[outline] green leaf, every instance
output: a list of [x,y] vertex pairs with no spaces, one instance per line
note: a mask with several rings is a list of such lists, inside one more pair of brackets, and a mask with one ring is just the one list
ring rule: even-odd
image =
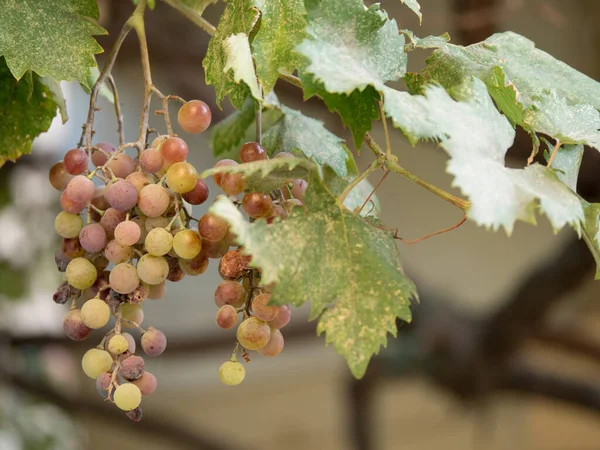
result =
[[200,15],[204,12],[205,8],[211,4],[218,2],[218,0],[175,0],[176,3],[181,4],[190,9],[196,13]]
[[6,64],[4,58],[0,58],[0,118],[0,166],[8,160],[15,160],[21,155],[30,153],[33,139],[43,132],[47,131],[56,115],[57,105],[52,98],[52,93],[45,85],[41,83],[38,75],[32,74],[31,83],[25,78],[18,81],[14,78]]
[[322,82],[327,92],[350,94],[356,89],[363,91],[367,86],[372,86],[379,91],[383,88],[385,82],[398,80],[405,74],[407,58],[404,52],[404,36],[400,35],[395,20],[389,20],[387,14],[380,9],[377,3],[366,10],[362,0],[306,0],[308,15],[307,38],[296,48],[309,62],[304,70],[314,75],[315,81]]
[[254,3],[261,13],[260,27],[253,41],[253,54],[255,58],[257,75],[265,91],[270,92],[277,81],[280,73],[293,73],[300,63],[300,57],[294,48],[301,43],[305,36],[304,30],[306,25],[306,12],[303,0],[255,0]]
[[450,36],[447,32],[440,36],[428,36],[424,38],[417,38],[411,30],[404,29],[399,31],[407,37],[409,42],[405,46],[405,52],[416,50],[414,49],[433,49],[438,48],[443,46],[451,40]]
[[307,100],[315,95],[321,98],[331,112],[337,112],[340,116],[344,124],[349,127],[352,133],[356,147],[359,149],[366,133],[372,129],[372,121],[379,118],[379,111],[377,103],[380,99],[379,93],[373,87],[369,86],[362,91],[356,89],[349,94],[332,94],[327,91],[322,83],[316,82],[310,74],[302,72],[299,75],[301,80],[304,94],[304,99]]
[[[52,78],[48,77],[39,77],[39,82],[46,86],[51,94],[53,100],[56,104],[58,106],[62,121],[63,124],[68,121],[68,116],[66,106],[66,102],[61,88],[59,83]],[[31,86],[33,87],[33,83]]]
[[223,43],[226,57],[226,63],[224,69],[225,73],[232,69],[234,81],[239,84],[242,80],[248,86],[253,97],[262,102],[262,95],[259,87],[254,68],[254,64],[247,35],[243,33],[232,35],[225,39]]
[[272,159],[240,164],[233,166],[225,166],[209,169],[200,174],[200,178],[207,178],[218,173],[240,173],[244,174],[245,182],[245,189],[248,191],[257,191],[267,193],[279,188],[285,184],[295,179],[307,179],[310,172],[316,169],[314,164],[303,158],[274,158]]
[[507,32],[494,35],[483,42],[466,47],[447,44],[434,52],[427,60],[427,68],[424,72],[425,79],[435,81],[449,88],[474,75],[483,80],[501,111],[505,113],[511,122],[521,126],[530,132],[545,133],[566,143],[580,143],[598,147],[600,143],[597,131],[600,124],[600,116],[596,110],[600,108],[600,83],[590,78],[535,47],[533,42],[515,33]]
[[413,141],[420,139],[436,139],[451,157],[446,170],[454,176],[454,183],[472,202],[468,217],[481,225],[495,229],[503,226],[509,235],[517,219],[535,224],[535,211],[538,199],[540,208],[548,217],[554,229],[558,230],[569,223],[580,233],[580,223],[583,219],[583,209],[577,196],[558,179],[554,171],[538,164],[534,164],[523,169],[512,169],[505,167],[505,154],[514,141],[515,132],[507,119],[497,111],[482,81],[475,78],[452,90],[457,102],[441,87],[433,85],[426,87],[426,96],[414,96],[387,88],[384,94],[386,112],[397,126]]
[[400,1],[413,11],[419,18],[420,24],[422,21],[422,14],[420,11],[420,5],[417,0],[400,0]]
[[[100,71],[97,66],[91,67],[87,76],[87,80],[86,84],[80,83],[81,88],[89,95],[91,93],[91,89],[97,81],[100,75]],[[114,95],[111,89],[105,80],[100,87],[99,91],[99,95],[105,98],[112,104],[114,104]]]
[[65,80],[76,80],[85,84],[89,68],[95,64],[94,54],[104,51],[92,36],[107,33],[97,22],[99,12],[96,0],[62,0],[58,2],[47,0],[41,0],[33,3],[21,0],[2,0],[0,4],[0,55],[5,57],[7,64],[15,78],[20,79],[29,69],[41,76],[48,76],[58,81]]
[[599,237],[600,203],[589,203],[582,199],[582,204],[584,208],[585,218],[582,232],[583,238],[594,258],[597,266],[595,277],[596,280],[600,279],[600,242]]
[[306,116],[300,112],[281,105],[281,110],[284,116],[263,135],[263,144],[270,155],[276,152],[284,152],[299,153],[312,160],[320,166],[329,165],[338,175],[343,176],[347,175],[347,167],[346,163],[348,156],[343,140],[327,130],[320,121]]
[[584,148],[583,145],[566,145],[559,148],[552,165],[559,180],[569,187],[574,192],[576,192],[577,183],[579,171],[583,157]]
[[206,83],[215,86],[217,106],[223,100],[225,96],[229,96],[230,101],[237,109],[241,108],[250,91],[246,84],[236,84],[232,73],[226,70],[227,60],[227,54],[225,40],[232,35],[243,33],[249,37],[259,18],[259,12],[253,6],[253,0],[229,0],[221,17],[215,33],[209,43],[207,53],[202,63],[206,74]]
[[249,224],[234,205],[224,197],[220,197],[211,208],[212,212],[225,218],[230,222],[239,242],[252,257],[251,265],[262,270],[261,282],[266,285],[274,285],[272,299],[273,303],[300,305],[311,300],[310,320],[319,317],[318,333],[326,332],[326,343],[333,343],[337,352],[344,356],[354,376],[360,379],[364,374],[371,356],[379,352],[380,347],[386,345],[388,332],[395,336],[397,332],[396,319],[411,321],[410,298],[417,298],[415,286],[402,272],[397,246],[389,233],[343,208],[323,185],[316,175],[310,178],[305,200],[308,213],[297,207],[287,220],[267,226],[263,219]]

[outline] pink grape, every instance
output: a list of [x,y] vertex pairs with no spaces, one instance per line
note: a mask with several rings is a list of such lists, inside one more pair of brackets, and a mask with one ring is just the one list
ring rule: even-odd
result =
[[289,322],[291,318],[291,309],[288,305],[284,305],[279,307],[279,312],[277,316],[274,320],[268,322],[269,326],[272,328],[280,329],[285,327]]
[[201,133],[207,129],[211,122],[212,116],[210,108],[205,102],[198,100],[191,100],[184,104],[180,109],[178,113],[178,123],[186,132],[196,134]]
[[149,148],[141,152],[139,161],[141,169],[145,172],[153,174],[160,171],[164,164],[164,159],[161,154],[160,151],[155,148]]
[[[239,164],[235,161],[231,159],[224,159],[219,161],[214,165],[214,169],[215,168],[227,166],[234,166]],[[222,173],[218,173],[214,175],[214,181],[217,186],[221,187],[221,182],[224,174]]]
[[125,220],[126,216],[126,213],[111,207],[109,207],[105,212],[100,221],[108,236],[112,236],[118,224]]
[[77,175],[81,174],[88,169],[89,161],[88,154],[82,149],[77,148],[69,150],[66,154],[63,161],[65,169],[68,173],[73,175]]
[[149,217],[159,217],[166,211],[169,205],[170,199],[168,191],[162,186],[155,184],[150,184],[142,189],[139,196],[139,207],[143,214]]
[[[107,161],[107,157],[100,151],[94,149],[92,152],[92,162],[96,167],[103,166]],[[112,144],[104,142],[99,142],[95,146],[102,150],[110,156],[116,149]]]
[[132,173],[135,169],[135,163],[131,157],[125,153],[119,153],[112,161],[108,162],[107,166],[117,178],[125,178]]
[[164,281],[156,285],[150,285],[150,289],[148,294],[148,298],[151,299],[155,300],[164,297],[166,290],[166,284]]
[[104,253],[105,257],[113,264],[118,264],[129,260],[133,256],[133,252],[131,248],[127,246],[123,246],[115,240],[110,240],[106,246]]
[[163,332],[159,330],[152,327],[149,327],[146,332],[142,334],[141,340],[141,344],[142,348],[147,355],[152,356],[158,356],[163,353],[166,348],[167,342],[166,337]]
[[236,308],[241,307],[244,303],[244,288],[240,283],[229,280],[223,280],[217,288],[214,295],[215,304],[220,308],[225,305],[230,305]]
[[90,201],[93,197],[95,193],[94,183],[84,175],[78,175],[69,181],[65,191],[67,196],[74,202],[79,203],[86,203]]
[[182,162],[186,160],[188,153],[188,146],[184,140],[178,137],[173,136],[165,140],[160,146],[160,153],[165,161],[172,164],[178,162]]
[[270,357],[278,355],[283,350],[284,344],[284,339],[282,333],[277,329],[271,331],[271,335],[269,340],[267,344],[263,347],[257,350],[259,353],[264,356]]
[[93,330],[87,327],[84,323],[82,318],[80,309],[71,309],[65,316],[63,320],[63,329],[66,335],[71,339],[76,341],[80,341],[85,339],[91,334]]
[[115,240],[120,244],[124,246],[132,246],[137,243],[141,236],[141,229],[135,222],[131,221],[123,221],[117,225],[114,232]]
[[154,181],[152,176],[141,171],[136,171],[126,177],[126,181],[127,181],[134,185],[138,193],[146,186],[150,184]]
[[269,305],[269,303],[271,296],[269,293],[262,293],[254,298],[252,302],[252,312],[254,316],[264,321],[271,321],[276,319],[279,313],[279,308],[274,305]]
[[149,372],[144,371],[140,378],[137,379],[131,382],[138,387],[144,396],[153,394],[157,387],[157,381],[155,376]]
[[93,253],[100,252],[105,246],[107,241],[106,232],[101,224],[96,223],[92,223],[83,227],[79,235],[79,240],[83,248],[88,252]]
[[138,192],[134,185],[127,181],[123,180],[120,180],[106,188],[105,196],[109,204],[114,208],[121,211],[127,211],[135,207],[138,201]]
[[234,307],[230,305],[223,305],[217,312],[216,319],[216,323],[220,328],[225,329],[230,329],[234,327],[237,323],[238,319],[238,313]]
[[120,375],[127,380],[132,381],[140,378],[144,371],[144,360],[142,357],[135,355],[131,355],[125,359],[121,362],[121,366],[119,370]]
[[110,386],[112,378],[112,373],[106,372],[98,376],[96,380],[96,387],[97,391],[101,397],[105,399],[108,398],[108,390]]
[[69,198],[65,191],[62,191],[60,198],[60,205],[63,211],[74,214],[78,214],[86,207],[86,203],[84,202],[81,203],[75,202]]

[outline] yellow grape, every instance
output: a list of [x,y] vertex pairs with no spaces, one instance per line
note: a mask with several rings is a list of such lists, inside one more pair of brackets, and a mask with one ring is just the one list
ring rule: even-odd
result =
[[92,379],[97,379],[101,374],[109,371],[113,363],[113,360],[111,356],[107,351],[94,348],[92,348],[85,353],[82,359],[82,367],[85,374]]
[[271,331],[269,325],[265,322],[255,317],[250,317],[242,322],[238,327],[236,337],[241,346],[248,350],[257,350],[266,346],[271,336]]
[[114,402],[116,406],[122,410],[126,411],[130,411],[136,408],[140,405],[142,397],[141,391],[136,385],[129,383],[118,386],[114,392]]
[[150,255],[157,256],[162,256],[168,253],[172,249],[173,245],[173,235],[164,228],[155,228],[150,230],[145,240],[145,244],[146,250]]
[[[144,319],[144,313],[142,307],[138,304],[125,303],[121,305],[121,311],[123,319],[125,319],[134,322],[138,325],[141,325]],[[129,328],[134,328],[134,326],[124,321],[123,326]]]
[[190,164],[186,162],[176,162],[167,170],[166,177],[166,181],[169,188],[174,192],[182,194],[191,191],[195,187],[198,176],[195,168]]
[[169,270],[168,262],[161,256],[155,256],[147,254],[140,258],[137,264],[137,270],[139,277],[142,281],[151,285],[156,285],[166,280]]
[[90,261],[82,257],[78,257],[70,261],[66,269],[66,278],[68,283],[75,288],[83,290],[92,286],[97,278],[97,269]]
[[239,362],[235,361],[226,361],[220,366],[219,371],[219,376],[222,382],[227,385],[233,386],[238,385],[244,380],[245,376],[245,369],[243,365]]
[[81,217],[77,214],[73,214],[62,211],[56,216],[54,224],[55,230],[61,237],[66,238],[74,238],[78,237],[80,232],[83,227],[83,221]]
[[129,349],[129,341],[123,335],[117,334],[110,338],[108,342],[108,351],[115,355],[119,355],[123,353]]
[[198,233],[192,230],[182,230],[176,234],[173,240],[173,248],[175,252],[180,258],[187,259],[191,259],[197,256],[201,250],[202,242]]
[[111,314],[109,306],[102,300],[98,298],[92,298],[84,303],[81,309],[81,316],[84,323],[88,328],[97,329],[104,327],[108,323]]
[[139,286],[139,277],[136,269],[132,264],[126,263],[119,263],[111,271],[109,277],[109,284],[113,290],[121,294],[130,294]]

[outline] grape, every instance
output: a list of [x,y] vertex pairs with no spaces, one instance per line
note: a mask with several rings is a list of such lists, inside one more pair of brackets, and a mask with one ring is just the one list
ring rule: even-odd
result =
[[131,157],[125,153],[119,153],[112,161],[108,162],[107,167],[111,170],[115,177],[125,179],[129,175],[135,170],[135,163]]
[[86,339],[92,333],[92,329],[86,326],[82,319],[81,310],[79,309],[71,309],[65,316],[63,320],[63,329],[67,337],[71,339],[76,341],[80,341]]
[[86,203],[92,199],[95,193],[94,183],[84,175],[77,175],[70,180],[67,185],[65,190],[66,194],[73,202],[80,203]]
[[239,326],[236,333],[237,339],[241,346],[248,350],[257,350],[265,346],[268,342],[270,338],[271,332],[270,328],[267,323],[255,317],[249,317],[242,322]]
[[224,193],[230,196],[235,196],[240,194],[244,191],[245,187],[245,180],[243,174],[239,173],[227,173],[222,176],[220,183],[220,186]]
[[[231,159],[225,159],[219,161],[215,164],[214,168],[220,167],[231,166],[235,166],[239,164],[235,161]],[[221,184],[222,178],[224,174],[222,173],[218,173],[214,175],[214,181],[217,186],[221,187]]]
[[198,233],[192,230],[181,230],[173,237],[173,248],[178,256],[184,259],[191,259],[195,257],[200,253],[202,242]]
[[195,257],[191,259],[179,259],[178,262],[180,268],[186,275],[195,276],[199,275],[205,272],[208,266],[208,258],[201,253]]
[[81,309],[81,317],[86,326],[92,329],[98,329],[103,327],[108,323],[111,314],[109,306],[104,301],[97,298],[93,298],[84,303]]
[[163,282],[156,285],[151,285],[150,288],[148,295],[148,298],[155,300],[163,297],[166,291],[166,286],[165,282]]
[[141,214],[138,216],[136,216],[131,219],[131,221],[137,224],[141,231],[140,239],[136,243],[142,245],[147,235],[146,226],[146,222],[147,218],[145,215]]
[[159,172],[163,166],[164,160],[159,150],[155,148],[149,148],[141,152],[140,157],[139,163],[141,168],[144,172],[153,174]]
[[297,157],[293,154],[289,152],[281,152],[277,154],[276,153],[275,158],[293,158]]
[[63,238],[61,242],[61,251],[64,256],[71,259],[82,256],[85,252],[79,241],[79,237],[75,238]]
[[141,376],[141,377],[136,380],[132,381],[132,384],[136,385],[140,390],[143,396],[152,395],[150,394],[154,393],[157,387],[157,382],[156,377],[152,374],[145,371]]
[[113,264],[118,264],[130,260],[133,254],[133,251],[131,247],[123,246],[115,240],[110,240],[106,246],[104,253],[105,257]]
[[135,355],[131,355],[123,360],[119,369],[119,374],[124,378],[130,381],[140,378],[144,370],[144,365],[145,363],[143,358]]
[[135,267],[128,263],[120,263],[115,266],[110,273],[109,282],[110,285],[113,290],[121,294],[129,294],[137,288],[139,284],[139,279],[137,271]]
[[150,255],[157,256],[162,256],[166,254],[170,251],[173,246],[173,237],[171,233],[164,228],[155,228],[150,231],[146,237],[145,242],[145,246],[146,250]]
[[65,272],[69,262],[71,261],[71,258],[67,257],[60,249],[55,251],[55,264],[59,272]]
[[83,221],[79,215],[69,213],[62,211],[56,216],[54,224],[55,230],[61,237],[68,238],[73,238],[78,237],[81,230],[83,226]]
[[276,204],[273,204],[271,210],[267,219],[267,223],[270,224],[274,222],[279,218],[283,220],[287,219],[288,215],[287,211],[280,205]]
[[166,279],[172,282],[178,282],[184,278],[185,274],[179,265],[178,258],[169,256],[166,257],[169,267],[169,273]]
[[131,353],[135,353],[136,347],[136,343],[133,337],[130,333],[124,332],[120,334],[127,340],[128,344],[127,352]]
[[92,286],[84,291],[83,292],[87,299],[93,298],[97,296],[103,300],[106,300],[108,293],[108,289],[105,289],[100,292],[100,289],[108,285],[109,279],[110,271],[104,270],[98,276],[96,280]]
[[252,314],[256,317],[266,322],[274,320],[278,317],[279,310],[278,306],[274,305],[269,305],[269,303],[271,296],[269,293],[262,293],[254,298],[252,302]]
[[144,319],[144,314],[143,310],[141,306],[137,304],[125,303],[121,305],[121,310],[122,318],[127,321],[122,325],[128,328],[134,328],[135,326],[126,322],[129,321],[136,323],[134,324],[141,325]]
[[151,148],[158,149],[160,149],[160,147],[164,141],[168,139],[170,137],[167,135],[159,135],[152,141],[151,146]]
[[142,418],[143,414],[143,412],[142,408],[138,406],[138,407],[125,413],[126,417],[135,422],[140,422]]
[[217,312],[216,319],[216,323],[220,328],[225,329],[230,329],[234,327],[237,323],[238,319],[238,313],[234,307],[230,305],[223,305]]
[[82,247],[87,251],[91,253],[96,253],[101,251],[105,246],[107,241],[106,232],[100,223],[90,223],[82,228],[79,234],[79,240]]
[[225,254],[229,251],[229,246],[225,240],[214,242],[203,240],[201,255],[211,259],[219,259]]
[[79,214],[86,206],[85,202],[81,203],[75,202],[68,197],[65,191],[62,191],[60,198],[60,205],[63,211],[73,214]]
[[203,240],[211,242],[217,242],[223,239],[226,235],[229,228],[227,221],[219,216],[211,213],[207,213],[201,217],[198,223],[198,231]]
[[173,136],[165,140],[160,146],[160,153],[164,160],[166,162],[171,164],[185,161],[187,157],[188,153],[188,147],[185,141],[178,137]]
[[154,182],[154,180],[152,176],[141,171],[136,171],[126,177],[126,181],[130,182],[136,189],[138,193],[141,192],[142,188]]
[[[110,206],[104,196],[105,186],[101,187],[96,187],[95,190],[94,196],[90,202],[94,207],[102,211],[106,211]],[[102,214],[91,208],[90,212],[92,220],[96,222],[100,222]]]
[[128,351],[129,345],[128,339],[119,334],[117,334],[110,338],[108,342],[108,346],[107,347],[108,351],[114,355],[120,355],[125,352]]
[[94,146],[98,148],[92,150],[92,163],[97,167],[103,166],[107,161],[107,156],[99,150],[100,149],[109,155],[116,150],[112,144],[104,142],[100,142]]
[[284,327],[289,323],[291,316],[291,310],[288,305],[284,305],[279,307],[279,312],[277,316],[274,320],[267,322],[271,328],[280,329]]
[[222,258],[219,265],[219,273],[223,279],[237,279],[242,276],[245,271],[249,269],[250,257],[242,255],[241,249],[235,249],[227,252]]
[[161,256],[155,256],[147,254],[140,258],[137,264],[137,271],[140,279],[145,282],[151,285],[158,284],[166,280],[169,272],[169,267],[165,258]]
[[242,307],[244,303],[244,290],[241,284],[237,282],[229,280],[223,280],[217,288],[214,295],[215,304],[219,307],[226,305],[230,305],[236,308]]
[[114,232],[115,240],[120,244],[124,246],[132,246],[136,244],[140,238],[141,234],[141,229],[135,222],[129,221],[124,221],[118,224]]
[[66,269],[66,278],[68,283],[75,288],[83,290],[92,286],[96,280],[97,276],[97,269],[91,262],[84,258],[78,257],[70,261]]
[[300,200],[303,200],[305,192],[307,188],[308,184],[305,180],[299,179],[293,181],[291,191],[293,197]]
[[147,216],[152,218],[161,216],[168,208],[170,200],[170,196],[167,190],[162,186],[155,184],[150,184],[142,189],[139,196],[139,207],[142,213]]
[[116,228],[118,224],[125,220],[126,216],[126,213],[111,207],[109,207],[105,212],[100,221],[108,236],[113,236]]
[[107,372],[106,372],[99,375],[96,380],[96,387],[97,391],[102,398],[107,399],[109,395],[108,390],[110,387],[112,379],[112,374]]
[[163,332],[152,327],[149,327],[146,332],[142,334],[141,341],[141,345],[145,353],[150,356],[158,356],[163,353],[166,348],[167,342],[166,337]]
[[116,406],[120,409],[124,411],[128,411],[135,410],[139,406],[141,402],[141,398],[142,394],[139,388],[132,384],[128,383],[119,386],[115,389],[114,394],[114,402]]
[[208,186],[204,180],[198,178],[195,187],[190,191],[183,194],[182,196],[184,200],[193,205],[199,205],[203,203],[207,200],[209,195],[209,191]]
[[94,265],[99,272],[103,271],[108,267],[109,263],[109,262],[105,256],[100,253],[97,253],[91,254],[88,252],[83,256],[87,259]]
[[85,374],[92,379],[98,378],[101,374],[109,371],[113,363],[113,359],[107,351],[101,350],[96,348],[92,348],[85,353],[82,359],[82,367]]
[[284,344],[284,339],[282,333],[277,329],[271,331],[271,336],[266,346],[258,350],[259,353],[264,356],[270,357],[278,355],[283,350]]
[[185,103],[180,109],[178,113],[178,123],[186,132],[194,134],[201,133],[207,129],[211,122],[212,115],[209,107],[205,102],[198,100],[192,100]]
[[[191,191],[195,187],[198,176],[195,168],[190,164],[186,162],[176,162],[167,170],[166,177],[167,186],[174,192],[182,194]],[[164,147],[164,143],[161,148]]]
[[114,183],[109,185],[106,190],[105,196],[109,204],[114,208],[121,211],[127,211],[135,207],[138,201],[138,192],[134,185],[127,181],[123,180],[119,180]]
[[112,289],[109,289],[109,292],[106,301],[109,306],[116,309],[117,307],[121,306],[122,303],[130,301],[129,300],[129,295],[127,294],[121,294],[117,292]]
[[133,304],[141,303],[146,299],[149,291],[149,289],[148,284],[144,287],[141,283],[135,290],[129,295],[129,299],[130,303],[135,303]]
[[148,217],[145,222],[145,229],[148,233],[154,229],[157,228],[166,228],[169,224],[169,219],[165,217],[160,216],[158,217]]
[[69,182],[73,177],[66,170],[62,161],[60,161],[52,166],[49,172],[49,181],[53,188],[59,191],[65,190]]
[[245,163],[257,161],[261,160],[265,160],[267,157],[266,151],[262,145],[256,142],[247,142],[241,147],[240,152],[240,157],[241,161]]
[[77,175],[81,174],[88,169],[89,161],[88,155],[85,151],[81,149],[76,148],[68,151],[65,155],[63,163],[65,169],[69,174],[73,175]]
[[226,385],[234,386],[240,384],[244,380],[245,376],[245,369],[243,365],[239,362],[235,361],[226,361],[220,366],[219,371],[219,376],[222,382]]
[[272,200],[270,195],[257,192],[252,192],[244,195],[242,202],[242,205],[247,214],[251,217],[256,219],[259,218],[267,217],[271,210],[272,204]]
[[53,301],[58,304],[64,304],[71,300],[76,300],[81,294],[81,290],[75,288],[71,286],[65,281],[58,286],[56,291],[53,295]]

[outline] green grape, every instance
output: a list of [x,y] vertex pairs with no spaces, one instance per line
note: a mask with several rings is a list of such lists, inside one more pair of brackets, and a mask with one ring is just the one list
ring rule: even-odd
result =
[[176,162],[167,170],[166,179],[168,187],[174,192],[182,194],[191,191],[195,187],[198,176],[195,168],[190,164],[186,162]]
[[126,411],[130,411],[136,408],[140,405],[142,397],[141,391],[136,385],[129,383],[118,386],[114,392],[114,402],[117,407],[122,410]]
[[78,237],[83,227],[83,219],[78,215],[69,213],[62,211],[56,216],[54,224],[55,230],[61,237],[66,238],[73,238]]
[[138,304],[125,303],[121,305],[121,310],[122,318],[125,319],[123,326],[129,328],[134,328],[135,326],[128,323],[127,321],[131,321],[139,325],[143,324],[144,317],[144,313],[142,307]]
[[85,374],[92,379],[97,379],[101,374],[109,371],[113,363],[113,360],[111,356],[107,351],[94,348],[87,351],[82,358],[82,367]]
[[157,256],[162,256],[168,253],[172,249],[173,245],[173,235],[168,231],[164,228],[155,228],[150,230],[145,240],[145,246],[146,250],[150,255]]
[[161,256],[155,256],[147,254],[140,258],[137,264],[137,271],[140,279],[148,284],[153,285],[159,284],[166,280],[169,273],[169,265],[165,258]]
[[86,326],[92,329],[98,329],[103,327],[108,323],[111,314],[109,306],[102,300],[98,298],[92,298],[84,303],[81,309],[81,316],[83,321]]
[[248,350],[257,350],[264,347],[268,343],[271,334],[271,330],[268,324],[255,317],[249,317],[240,324],[237,330],[237,339],[241,346]]
[[70,261],[66,269],[66,278],[68,283],[75,288],[83,290],[92,286],[97,278],[97,269],[90,261],[82,257],[78,257]]
[[130,294],[138,287],[140,279],[137,272],[136,268],[132,265],[128,263],[120,263],[115,266],[110,273],[109,278],[109,284],[113,290],[121,294]]
[[129,342],[127,338],[122,335],[118,334],[110,338],[108,342],[108,351],[114,355],[119,355],[123,353],[129,349]]
[[173,241],[173,248],[178,257],[185,259],[191,259],[197,256],[201,250],[202,242],[198,233],[192,230],[182,230],[175,235]]
[[238,385],[244,380],[245,376],[245,369],[243,365],[239,362],[235,361],[226,361],[220,366],[219,371],[219,376],[222,382],[227,385],[232,386]]

